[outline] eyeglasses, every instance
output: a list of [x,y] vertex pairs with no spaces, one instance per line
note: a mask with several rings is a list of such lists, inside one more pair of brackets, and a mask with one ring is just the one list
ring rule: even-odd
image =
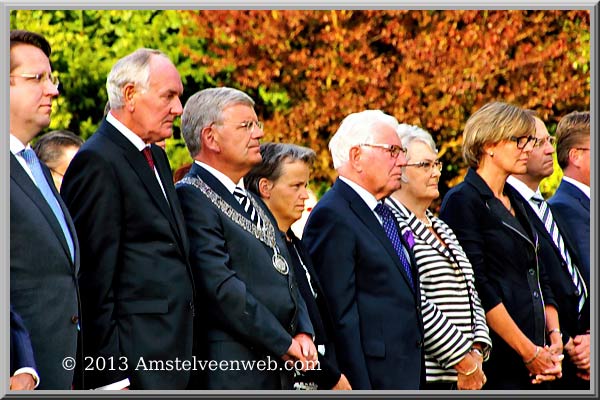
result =
[[236,126],[236,127],[241,129],[241,128],[245,129],[248,134],[250,134],[254,132],[255,128],[257,128],[261,130],[262,131],[264,127],[264,123],[261,121],[243,121],[245,122],[237,123],[216,123],[216,125],[231,125]]
[[31,80],[35,80],[39,84],[48,80],[56,89],[59,85],[59,80],[57,76],[51,73],[45,72],[36,74],[25,73],[13,75],[10,75],[10,77],[19,77]]
[[542,139],[536,139],[536,144],[535,142],[534,147],[541,147],[548,143],[552,146],[554,147],[554,146],[556,142],[556,138],[552,136],[547,136],[546,138]]
[[577,147],[574,149],[585,151],[590,151],[590,148]]
[[423,161],[416,163],[407,164],[404,166],[409,167],[414,167],[421,168],[427,172],[431,171],[434,166],[435,166],[437,170],[441,172],[443,168],[443,164],[440,160],[436,160],[434,161]]
[[398,145],[382,144],[370,144],[364,143],[362,144],[357,145],[359,146],[363,146],[375,148],[380,148],[385,150],[389,153],[391,157],[396,158],[398,157],[401,152],[405,155],[406,155],[407,151],[407,149],[403,148],[404,147]]
[[534,143],[534,147],[537,147],[537,143],[540,141],[534,136],[522,136],[518,137],[514,136],[510,136],[509,140],[516,142],[517,148],[520,149],[524,149],[527,145],[529,143],[533,141]]

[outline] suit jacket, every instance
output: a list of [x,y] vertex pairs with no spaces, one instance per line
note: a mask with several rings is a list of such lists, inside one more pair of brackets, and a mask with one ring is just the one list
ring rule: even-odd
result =
[[[177,193],[180,199],[190,240],[190,259],[195,279],[199,286],[199,295],[205,305],[197,319],[197,340],[199,344],[197,355],[204,360],[252,362],[264,361],[268,365],[279,363],[291,344],[293,336],[301,332],[313,334],[312,326],[291,269],[287,276],[276,271],[272,263],[273,251],[233,221],[197,188],[180,182],[177,186]],[[293,372],[280,369],[261,369],[253,368],[207,370],[194,385],[203,389],[292,389]],[[220,181],[195,162],[186,177],[199,177],[230,206],[244,216],[245,211],[235,198]],[[275,235],[280,251],[289,260],[287,250],[280,236]]]
[[[521,199],[524,204],[528,216],[538,234],[540,247],[538,253],[540,266],[545,269],[550,281],[551,288],[558,308],[560,326],[564,345],[568,342],[569,338],[586,333],[590,327],[590,301],[589,296],[580,314],[579,309],[579,292],[573,282],[567,266],[558,249],[537,213],[528,201],[524,199],[520,193],[509,185],[512,192]],[[564,384],[568,381],[581,381],[574,373],[576,368],[566,353],[563,362],[563,376],[557,383]],[[568,251],[571,257],[573,266],[579,268],[580,262],[569,236],[565,234],[564,227],[555,221]],[[572,364],[568,369],[565,364]],[[578,387],[562,387],[575,389]]]
[[[514,194],[512,190],[505,190],[514,209],[516,217],[511,214],[495,196],[487,184],[473,169],[469,169],[464,181],[448,192],[443,201],[440,216],[454,231],[473,266],[476,286],[484,309],[486,313],[501,303],[505,306],[508,312],[521,331],[538,346],[545,345],[545,315],[544,304],[552,304],[556,306],[546,271],[538,265],[538,235],[527,217],[524,204]],[[530,385],[529,373],[520,356],[491,329],[490,334],[494,348],[485,367],[485,372],[488,379],[485,389],[512,389],[535,388]]]
[[574,251],[579,258],[580,262],[581,272],[589,288],[590,275],[590,200],[578,187],[564,180],[562,180],[558,188],[552,197],[548,200],[555,220],[560,224],[562,232],[574,242]]
[[[77,359],[78,323],[80,315],[77,278],[80,259],[77,235],[67,208],[56,190],[49,171],[42,163],[42,170],[62,210],[75,247],[75,260],[72,261],[69,249],[62,230],[53,212],[37,187],[14,156],[10,154],[10,295],[11,308],[23,319],[25,328],[29,332],[40,379],[39,389],[52,389],[69,390],[74,382],[74,372],[61,367],[64,357],[72,357]],[[83,360],[79,359],[77,364],[82,366]]]
[[12,376],[16,370],[27,367],[36,369],[34,354],[29,334],[21,318],[13,309],[11,304],[10,309],[10,376]]
[[305,227],[302,240],[310,254],[332,313],[335,329],[335,347],[340,369],[347,377],[353,389],[419,389],[423,372],[423,327],[420,312],[420,298],[414,259],[411,252],[411,261],[416,290],[412,288],[409,279],[391,242],[377,218],[362,199],[350,186],[338,179],[333,186],[321,199],[311,213]]
[[[161,360],[190,359],[192,353],[193,303],[194,292],[190,266],[187,258],[188,244],[181,210],[173,185],[167,157],[163,150],[153,145],[151,151],[166,194],[167,202],[153,171],[149,167],[143,154],[112,125],[104,120],[98,130],[81,148],[71,163],[65,175],[61,190],[75,221],[81,244],[82,270],[80,280],[84,313],[83,332],[89,336],[83,347],[84,355],[93,357],[92,370],[87,370],[87,388],[99,387],[129,377],[132,389],[185,389],[189,380],[189,371],[150,371],[149,360]],[[112,358],[113,370],[97,368],[95,361],[99,356]]]

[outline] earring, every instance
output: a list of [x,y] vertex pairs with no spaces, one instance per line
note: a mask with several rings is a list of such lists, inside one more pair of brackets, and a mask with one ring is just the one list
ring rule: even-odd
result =
[[494,157],[494,153],[492,150],[489,154],[489,156],[493,158]]

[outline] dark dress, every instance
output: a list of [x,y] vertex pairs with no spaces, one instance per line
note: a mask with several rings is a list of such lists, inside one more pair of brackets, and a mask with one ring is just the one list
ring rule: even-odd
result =
[[[331,389],[339,380],[341,373],[337,365],[334,346],[331,339],[334,332],[330,312],[316,273],[308,255],[301,242],[290,229],[287,234],[291,241],[286,240],[299,290],[306,304],[315,333],[315,345],[319,351],[319,370],[314,370],[299,374],[295,378],[295,386],[300,389]],[[307,273],[310,277],[310,284],[308,278]]]

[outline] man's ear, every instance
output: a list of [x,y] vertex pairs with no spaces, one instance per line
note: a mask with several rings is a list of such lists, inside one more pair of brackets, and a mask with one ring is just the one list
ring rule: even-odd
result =
[[211,127],[213,126],[209,126],[203,128],[200,133],[200,138],[199,138],[203,148],[207,148],[214,152],[219,153],[221,152],[220,146],[218,142],[218,138],[215,135],[216,131]]
[[127,83],[123,88],[123,96],[126,110],[130,112],[133,112],[135,107],[135,102],[134,98],[136,93],[135,85],[132,83]]
[[363,168],[362,163],[362,150],[360,146],[355,146],[350,148],[349,153],[349,163],[355,171],[360,172],[362,172]]
[[271,181],[264,177],[259,180],[258,185],[260,196],[265,199],[270,199],[271,195],[271,191],[274,185]]

